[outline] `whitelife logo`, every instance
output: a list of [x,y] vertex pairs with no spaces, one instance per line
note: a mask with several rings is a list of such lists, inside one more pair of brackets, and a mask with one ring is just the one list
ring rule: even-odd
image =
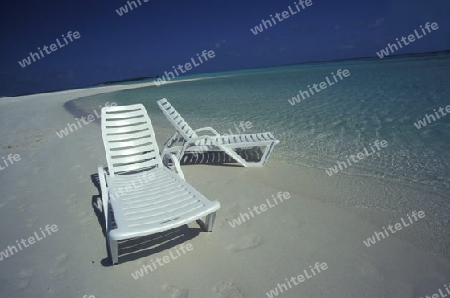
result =
[[[42,50],[38,46],[38,50],[41,56],[37,53],[30,52],[30,55],[26,58],[21,61],[18,61],[19,65],[23,68],[27,67],[26,66],[31,64],[31,58],[35,63],[36,61],[36,57],[38,61],[39,60],[44,57],[43,49],[47,55],[48,55],[65,46],[69,44],[69,43],[66,38],[67,37],[72,43],[75,39],[79,39],[81,36],[79,32],[77,31],[71,32],[73,31],[69,31],[66,36],[62,35],[65,44],[61,44],[61,43],[58,37],[56,40],[59,47],[58,48],[56,44],[52,43],[49,48],[45,45],[44,45]],[[51,51],[47,50],[50,49]]]
[[[311,97],[315,94],[313,90],[314,89],[318,94],[321,90],[325,90],[328,86],[331,86],[341,81],[345,78],[349,76],[350,76],[350,72],[346,69],[341,72],[341,69],[338,69],[335,76],[334,72],[331,73],[334,79],[334,82],[330,81],[331,80],[327,77],[325,78],[327,82],[321,82],[318,84],[314,84],[313,83],[312,88],[308,84],[307,87],[308,87],[310,92],[300,90],[298,95],[297,95],[291,99],[288,99],[288,101],[293,107],[296,103],[300,103],[303,100],[310,97],[310,93],[311,93]],[[336,75],[340,78],[340,81],[337,80]],[[320,89],[317,88],[320,87]],[[300,97],[301,95],[302,99]]]
[[[158,87],[162,84],[167,82],[171,80],[171,78],[174,79],[180,75],[177,70],[177,69],[183,74],[192,69],[192,65],[196,67],[204,63],[204,61],[202,60],[208,61],[208,57],[212,60],[215,56],[215,52],[212,50],[208,50],[210,51],[203,50],[201,56],[197,53],[197,59],[200,63],[196,63],[196,62],[192,56],[191,59],[192,64],[188,62],[183,65],[179,64],[177,67],[173,66],[172,67],[176,75],[176,77],[173,72],[169,71],[169,72],[165,71],[163,76],[154,81],[155,83]],[[184,70],[183,68],[184,65]]]
[[[408,45],[416,40],[416,36],[418,40],[427,35],[427,34],[421,24],[420,26],[421,30],[424,35],[420,35],[415,29],[414,32],[416,34],[410,34],[407,38],[409,42],[406,41],[406,37],[402,36],[401,40],[405,46]],[[380,52],[376,52],[380,59],[381,59],[390,55],[389,50],[390,50],[392,54],[396,51],[400,50],[399,49],[395,43],[392,44],[388,43],[387,47],[384,49],[380,50]],[[426,30],[427,28],[428,33],[431,33],[430,27],[432,30],[436,30],[439,28],[437,23],[435,22],[432,23],[428,22],[425,25]],[[398,40],[400,39],[396,38],[397,43],[400,48],[402,48],[402,43]]]
[[[268,25],[271,27],[277,24],[276,19],[280,22],[300,12],[313,4],[312,0],[308,0],[304,1],[303,0],[299,0],[297,5],[297,2],[294,2],[295,7],[296,11],[291,8],[291,6],[288,6],[289,11],[284,11],[280,14],[279,12],[275,13],[275,18],[271,15],[270,16],[272,23],[270,20],[266,20],[262,19],[260,24],[249,30],[255,35],[264,31],[264,27],[266,29],[270,28],[266,25]],[[301,10],[299,6],[299,4],[301,6]]]
[[[149,172],[145,172],[141,174],[139,174],[139,176],[135,179],[134,179],[124,187],[120,187],[110,190],[110,197],[111,201],[115,201],[117,198],[117,200],[122,196],[129,194],[140,189],[144,186],[150,184],[156,177],[155,173]],[[97,203],[93,203],[100,211],[103,206],[102,202],[98,201]],[[99,179],[97,175],[96,179],[99,183]]]
[[274,206],[270,203],[269,199],[266,199],[267,205],[266,204],[262,204],[259,206],[254,205],[253,209],[248,208],[250,215],[246,212],[238,214],[241,216],[228,222],[232,228],[234,228],[239,225],[255,217],[255,216],[252,211],[252,210],[258,215],[268,210],[268,208],[266,207],[272,208],[279,204],[283,202],[283,199],[287,200],[291,197],[289,192],[283,192],[279,191],[276,198],[273,194],[272,199],[274,203]]
[[37,242],[35,240],[39,241],[45,238],[46,238],[47,234],[49,235],[48,236],[58,231],[58,228],[56,224],[51,225],[47,224],[44,229],[47,233],[44,232],[42,228],[40,228],[40,234],[43,236],[41,237],[40,238],[38,232],[34,232],[34,237],[32,236],[27,239],[21,239],[21,241],[16,240],[17,246],[19,247],[19,251],[15,245],[9,246],[3,251],[0,251],[0,261],[9,257],[17,253],[23,249],[21,245],[22,244],[25,248]]
[[[352,165],[350,159],[352,160],[354,164],[358,163],[358,160],[363,160],[366,156],[369,156],[377,152],[371,145],[371,143],[369,143],[370,149],[371,147],[372,151],[370,154],[365,146],[364,149],[364,154],[363,152],[359,152],[355,155],[350,155],[350,157],[346,156],[347,159],[347,163],[345,161],[337,161],[337,165],[331,168],[325,170],[328,175],[329,176],[333,176],[331,175],[339,173],[338,166],[340,170],[342,170],[347,168],[347,164],[348,162],[348,167]],[[378,150],[379,151],[383,148],[387,147],[388,144],[386,140],[378,141],[377,139],[374,144],[374,145]],[[355,157],[359,158],[357,160]]]
[[[409,225],[402,217],[401,219],[401,223],[397,223],[394,225],[388,225],[388,228],[392,235],[393,234],[400,230],[404,227],[411,225],[421,219],[425,217],[425,215],[424,211],[413,211],[411,215],[415,220],[415,221],[412,220],[409,214],[407,214],[407,216],[409,220]],[[382,228],[385,234],[383,234],[383,232],[375,232],[373,237],[367,239],[367,241],[363,240],[363,243],[368,247],[375,244],[376,242],[381,240],[390,235],[387,231],[385,227],[382,227]]]
[[[426,295],[425,297],[421,296],[420,298],[443,298],[449,296],[450,292],[450,289],[449,289],[447,284],[444,284],[445,289],[448,294],[447,294],[443,293],[442,289],[440,287],[438,290],[439,293],[432,294],[430,295]],[[449,285],[450,287],[450,282]]]
[[[140,0],[137,0],[137,1],[139,4],[139,6],[137,5],[135,1],[127,1],[128,6],[127,8],[127,5],[125,5],[116,10],[117,14],[120,16],[121,16],[129,12],[128,7],[129,7],[130,8],[130,12],[134,9],[140,7],[142,4]],[[150,1],[148,0],[142,0],[145,3]],[[134,8],[132,7],[134,4]]]
[[[291,282],[296,286],[305,281],[320,273],[320,272],[324,271],[329,268],[328,267],[327,263],[323,262],[322,263],[316,262],[313,269],[313,266],[309,266],[310,270],[303,270],[304,275],[301,274],[297,276],[293,276],[289,279],[285,277],[286,283],[278,283],[276,287],[272,289],[268,292],[266,292],[266,295],[270,298],[276,297],[285,291],[289,291],[287,290],[292,288]],[[310,271],[312,275],[308,275],[308,271]]]
[[[433,110],[437,118],[438,119],[436,119],[432,113],[431,115],[425,114],[425,117],[427,117],[422,119],[424,120],[419,120],[415,123],[413,124],[415,125],[417,129],[421,129],[421,128],[426,126],[427,124],[426,120],[428,120],[428,123],[431,124],[431,119],[434,121],[441,118],[435,108],[434,110]],[[450,114],[450,105],[447,105],[445,108],[446,113],[445,111],[444,113],[444,108],[441,107],[437,110],[442,113],[441,114],[442,117],[446,116],[449,112]]]
[[[144,276],[144,270],[146,275],[147,274],[149,273],[148,269],[151,272],[158,269],[157,263],[160,267],[161,267],[171,262],[171,261],[176,259],[184,255],[188,252],[193,250],[193,245],[189,243],[185,245],[184,243],[183,243],[178,246],[178,248],[175,248],[176,255],[173,254],[172,251],[169,251],[169,255],[167,255],[161,258],[156,258],[156,263],[151,258],[151,264],[149,265],[143,265],[141,269],[139,271],[135,271],[135,273],[131,273],[132,277],[136,280],[139,278]],[[178,251],[179,248],[182,252],[181,254],[179,250]]]
[[[101,119],[101,114],[100,114],[95,110],[94,109],[94,113],[97,118],[94,117],[94,115],[90,114],[86,117],[81,117],[81,119],[75,118],[75,120],[77,120],[78,127],[75,123],[68,123],[66,127],[62,130],[58,131],[55,132],[57,136],[61,139],[65,136],[68,136],[70,129],[70,132],[76,131],[80,128],[81,130],[82,126],[80,120],[86,125],[93,122],[97,119]],[[110,105],[108,101],[106,104],[105,102],[105,107],[111,106],[115,106],[118,104],[114,102],[113,101]],[[100,109],[103,106],[99,106]],[[87,118],[87,123],[86,121]]]
[[[2,167],[1,163],[0,165],[0,171],[3,170],[9,166],[13,164],[14,164],[13,159],[16,163],[17,162],[21,160],[21,158],[19,154],[10,154],[7,156],[7,160],[6,161],[4,156],[3,158],[2,156],[3,162],[6,167]],[[8,159],[9,163],[7,161]]]

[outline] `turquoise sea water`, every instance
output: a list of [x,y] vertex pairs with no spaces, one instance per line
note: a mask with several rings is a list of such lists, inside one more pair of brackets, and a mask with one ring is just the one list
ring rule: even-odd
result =
[[[444,116],[419,130],[413,124],[440,107],[450,106],[450,53],[433,54],[385,59],[369,59],[316,63],[259,69],[233,71],[204,75],[191,76],[205,80],[162,85],[93,96],[78,101],[86,111],[92,110],[108,101],[114,101],[121,105],[136,103],[145,103],[155,127],[167,121],[157,107],[156,100],[166,97],[193,128],[212,126],[222,133],[237,132],[235,127],[242,121],[250,121],[253,127],[246,132],[256,132],[271,131],[281,141],[271,157],[289,163],[324,169],[323,174],[327,177],[325,169],[336,165],[337,160],[343,161],[351,154],[355,155],[376,140],[387,140],[388,146],[372,156],[366,158],[342,171],[351,175],[362,175],[392,178],[415,183],[445,194],[450,190],[450,115]],[[307,85],[319,84],[339,69],[348,69],[350,76],[293,106],[287,102],[301,90],[307,90]]]

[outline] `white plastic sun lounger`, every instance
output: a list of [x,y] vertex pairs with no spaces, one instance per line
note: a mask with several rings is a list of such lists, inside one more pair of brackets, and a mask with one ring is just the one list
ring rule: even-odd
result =
[[[220,203],[216,201],[210,201],[185,181],[177,158],[172,154],[168,154],[161,158],[150,119],[143,104],[108,107],[102,108],[101,128],[108,166],[108,172],[100,165],[98,169],[102,200],[106,226],[107,244],[113,264],[118,263],[118,241],[152,234],[176,228],[206,216],[205,227],[207,231],[212,231],[216,212],[220,207]],[[170,161],[177,173],[164,166],[163,161]]]
[[[166,97],[156,102],[168,120],[175,128],[177,132],[165,143],[162,153],[163,155],[169,153],[175,154],[180,160],[185,153],[191,153],[211,151],[211,149],[221,150],[245,167],[263,166],[266,161],[275,147],[280,142],[269,132],[254,134],[246,134],[222,136],[217,131],[210,127],[206,127],[194,130],[192,129],[168,101]],[[266,147],[259,162],[248,162],[232,149],[241,148],[250,148],[253,147]],[[207,131],[212,133],[212,136],[208,135],[197,136],[197,132]],[[178,142],[182,142],[181,146],[172,146]]]

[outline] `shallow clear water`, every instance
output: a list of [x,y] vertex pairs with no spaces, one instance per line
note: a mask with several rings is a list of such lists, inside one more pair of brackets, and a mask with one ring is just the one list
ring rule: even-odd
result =
[[[367,59],[318,63],[220,73],[193,77],[205,77],[205,80],[155,86],[89,97],[78,101],[85,109],[92,110],[108,101],[114,101],[119,104],[144,103],[149,111],[153,122],[156,127],[166,120],[157,107],[155,101],[166,96],[193,128],[212,126],[222,133],[237,132],[236,126],[242,121],[250,121],[253,127],[245,132],[271,131],[281,141],[271,157],[290,163],[299,164],[324,169],[335,166],[337,161],[343,161],[351,154],[355,155],[376,140],[387,140],[388,146],[377,153],[360,161],[344,170],[344,173],[379,177],[383,176],[409,181],[416,181],[433,189],[447,192],[450,188],[450,152],[447,147],[450,142],[450,116],[444,116],[419,130],[414,126],[416,122],[440,107],[444,108],[450,104],[450,54],[438,54],[387,59]],[[307,90],[307,85],[319,84],[339,69],[349,69],[350,76],[293,106],[287,101],[301,90]]]

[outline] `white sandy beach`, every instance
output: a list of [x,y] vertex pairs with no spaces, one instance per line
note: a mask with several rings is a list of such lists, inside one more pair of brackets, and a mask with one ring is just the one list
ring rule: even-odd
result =
[[[429,202],[449,202],[434,193],[426,193],[412,185],[401,185],[397,182],[340,174],[327,178],[321,170],[289,165],[271,158],[263,168],[245,168],[237,166],[188,165],[182,166],[187,181],[208,198],[221,202],[212,234],[203,232],[195,222],[165,236],[162,241],[148,237],[136,240],[136,247],[120,251],[119,264],[111,267],[106,248],[102,214],[93,203],[100,199],[93,178],[99,165],[107,166],[99,123],[91,123],[61,139],[54,133],[75,120],[64,108],[64,103],[80,97],[151,85],[151,83],[120,86],[111,86],[0,99],[0,159],[11,153],[20,155],[21,160],[0,171],[0,224],[1,230],[0,251],[35,234],[47,225],[57,225],[58,231],[0,261],[0,297],[102,297],[213,298],[268,297],[267,292],[294,276],[298,276],[318,262],[327,264],[327,269],[278,295],[284,297],[423,297],[437,293],[450,283],[449,234],[448,207],[445,203],[433,205]],[[384,227],[397,223],[409,213],[424,210],[425,217],[369,247],[362,242]],[[254,206],[262,204],[280,191],[290,193],[289,199],[234,228],[228,222]],[[144,265],[175,252],[181,243],[192,245],[194,249],[136,280],[131,276]],[[167,140],[173,130],[168,121],[166,127],[155,127],[159,147]],[[153,109],[150,115],[162,112]]]

